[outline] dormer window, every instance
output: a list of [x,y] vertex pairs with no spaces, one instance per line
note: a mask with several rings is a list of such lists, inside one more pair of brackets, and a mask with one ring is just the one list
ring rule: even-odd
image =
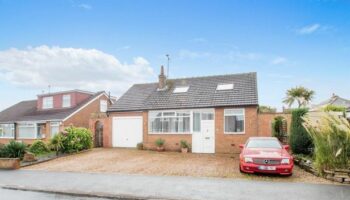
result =
[[218,84],[216,90],[220,91],[223,90],[232,90],[234,88],[234,84],[232,83],[230,84]]
[[190,86],[184,86],[180,87],[176,87],[173,92],[174,93],[184,93],[188,91],[189,87]]
[[53,108],[53,97],[51,96],[47,97],[43,97],[43,103],[42,108],[45,109],[49,109]]
[[62,107],[65,108],[71,107],[71,95],[69,94],[65,95],[63,95],[62,98]]

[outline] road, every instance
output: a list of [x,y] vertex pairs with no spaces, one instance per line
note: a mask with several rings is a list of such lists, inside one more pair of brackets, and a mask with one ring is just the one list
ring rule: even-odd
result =
[[[350,186],[340,185],[313,184],[299,183],[275,182],[258,181],[234,179],[212,178],[179,177],[173,176],[152,176],[138,175],[116,174],[101,174],[39,171],[23,170],[16,171],[0,171],[0,186],[8,186],[21,188],[54,192],[65,192],[75,194],[79,194],[96,195],[104,197],[118,197],[121,199],[133,199],[137,198],[144,199],[185,199],[189,200],[196,199],[203,199],[208,200],[212,199],[223,200],[232,199],[257,200],[278,200],[289,199],[308,200],[312,199],[325,200],[348,200],[350,196]],[[21,196],[23,193],[19,191],[18,195]]]

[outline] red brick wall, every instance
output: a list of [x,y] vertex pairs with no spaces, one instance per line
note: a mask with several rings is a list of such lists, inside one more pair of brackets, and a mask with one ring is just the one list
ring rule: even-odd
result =
[[259,123],[258,130],[259,136],[272,136],[272,123],[275,117],[280,116],[284,117],[287,121],[287,130],[288,134],[290,130],[291,118],[291,114],[283,113],[259,113],[258,118],[258,125]]

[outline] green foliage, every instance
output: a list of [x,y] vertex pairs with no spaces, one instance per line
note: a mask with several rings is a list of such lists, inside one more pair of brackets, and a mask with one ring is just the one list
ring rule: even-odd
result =
[[328,105],[322,109],[324,110],[322,111],[329,112],[340,112],[344,113],[346,112],[346,108],[342,106]]
[[268,106],[262,106],[264,105],[260,106],[259,107],[258,109],[260,113],[275,113],[276,112],[276,108],[275,108]]
[[51,140],[51,145],[56,151],[64,153],[70,153],[88,149],[92,148],[93,143],[92,140],[92,134],[88,129],[84,128],[83,128],[70,127],[65,129],[65,131],[55,135]]
[[155,145],[158,147],[163,147],[165,143],[165,140],[161,138],[159,138],[155,141]]
[[13,141],[15,140],[11,140],[8,144],[4,145],[0,150],[0,157],[9,158],[18,158],[22,159],[24,155],[27,148],[27,147],[24,143]]
[[300,86],[298,87],[292,88],[288,90],[287,89],[285,100],[284,98],[283,103],[287,104],[290,108],[296,101],[298,104],[298,108],[304,107],[305,106],[313,99],[315,92],[304,87]]
[[35,141],[31,146],[30,145],[29,152],[36,154],[35,155],[43,154],[46,153],[50,151],[47,145],[47,144],[40,140]]
[[144,146],[143,148],[143,143],[141,142],[139,143],[138,143],[136,147],[137,147],[138,150],[143,150]]
[[333,114],[327,113],[318,121],[313,121],[305,116],[304,121],[305,119],[304,126],[310,135],[313,141],[315,147],[314,154],[315,162],[314,164],[320,173],[322,174],[324,169],[348,169],[350,162],[350,124],[345,118],[339,117]]
[[293,153],[298,154],[310,154],[313,147],[313,144],[310,136],[307,132],[303,126],[304,121],[302,117],[306,114],[307,114],[308,110],[305,108],[301,108],[297,109],[292,110],[292,117],[290,135],[289,142]]
[[189,150],[190,146],[189,143],[185,140],[181,140],[180,143],[181,148],[188,148]]
[[272,134],[273,136],[278,138],[281,142],[281,138],[287,135],[287,134],[284,129],[283,127],[286,122],[286,121],[282,116],[279,116],[275,117],[273,122],[272,123]]

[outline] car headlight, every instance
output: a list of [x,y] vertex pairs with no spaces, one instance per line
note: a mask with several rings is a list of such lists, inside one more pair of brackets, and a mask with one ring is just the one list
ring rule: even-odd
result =
[[254,160],[250,157],[245,157],[244,160],[245,163],[252,163],[253,161]]
[[288,158],[284,158],[281,160],[281,164],[290,164],[290,159]]

